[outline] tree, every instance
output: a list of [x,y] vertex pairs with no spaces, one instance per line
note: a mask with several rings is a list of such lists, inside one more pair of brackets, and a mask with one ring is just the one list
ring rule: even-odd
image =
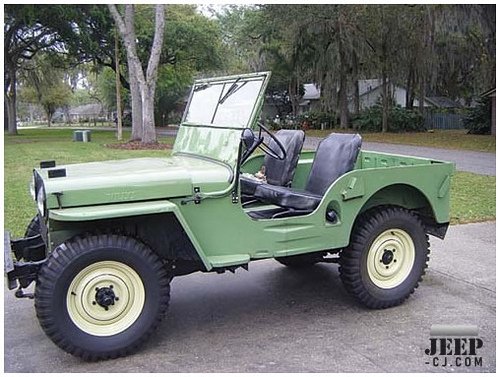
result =
[[18,71],[40,51],[55,45],[57,41],[55,33],[50,29],[39,23],[34,15],[36,14],[36,5],[5,5],[4,34],[4,85],[5,107],[7,111],[8,134],[17,134],[16,92],[17,88]]
[[165,19],[164,5],[156,5],[154,38],[148,63],[146,73],[144,73],[141,62],[138,57],[134,23],[134,5],[126,5],[124,18],[118,11],[115,5],[108,5],[126,49],[129,74],[129,79],[131,83],[131,95],[133,106],[133,117],[134,115],[134,104],[141,103],[142,117],[142,143],[151,143],[156,142],[156,134],[154,120],[154,102],[159,61],[163,42]]
[[38,103],[44,110],[47,117],[48,127],[51,127],[52,118],[57,109],[70,103],[72,94],[70,86],[64,81],[64,71],[54,68],[53,60],[48,56],[39,55],[30,61],[30,65],[25,67],[22,77],[22,80],[25,85],[25,98],[29,99],[31,103]]

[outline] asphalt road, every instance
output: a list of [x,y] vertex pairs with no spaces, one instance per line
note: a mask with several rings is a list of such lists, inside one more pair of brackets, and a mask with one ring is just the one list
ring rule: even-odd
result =
[[[455,162],[457,170],[470,172],[483,175],[496,176],[496,154],[494,153],[446,149],[385,143],[371,142],[363,142],[362,149],[371,151],[409,155],[447,161]],[[306,137],[304,145],[304,149],[315,149],[322,138],[312,137]]]
[[[126,358],[94,363],[84,362],[60,350],[44,335],[37,322],[32,301],[25,299],[15,299],[12,292],[4,291],[4,372],[319,372],[405,372],[482,371],[495,372],[496,313],[495,268],[495,222],[452,226],[445,241],[432,238],[432,251],[429,269],[421,285],[408,301],[401,306],[384,310],[369,310],[360,306],[344,291],[335,265],[325,264],[299,271],[292,270],[272,261],[261,261],[250,264],[250,272],[241,270],[234,274],[196,274],[174,279],[169,314],[157,332],[139,352]],[[477,325],[484,344],[478,351],[482,367],[433,366],[425,363],[433,360],[423,352],[430,345],[429,336],[430,327],[435,324],[456,325]]]

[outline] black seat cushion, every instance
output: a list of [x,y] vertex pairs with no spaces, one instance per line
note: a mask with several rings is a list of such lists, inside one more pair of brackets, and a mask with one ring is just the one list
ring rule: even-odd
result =
[[255,192],[257,187],[265,182],[252,177],[240,175],[241,194],[253,196]]
[[[265,172],[267,183],[271,185],[282,186],[290,186],[293,179],[302,147],[304,142],[305,136],[304,132],[300,130],[278,130],[275,135],[285,149],[286,153],[286,158],[282,160],[275,159],[267,155],[264,158]],[[262,182],[250,177],[241,176],[240,181],[242,194],[250,195],[254,195],[256,189]],[[273,150],[280,150],[273,139],[270,139],[269,144]]]
[[332,133],[326,138],[322,140],[318,146],[308,179],[305,190],[300,190],[274,186],[267,184],[260,185],[256,188],[255,197],[265,202],[275,204],[283,207],[301,210],[314,210],[320,202],[324,194],[331,184],[341,176],[354,168],[355,163],[361,147],[361,138],[359,134],[338,134]]
[[316,208],[322,198],[322,196],[301,190],[266,184],[261,184],[256,188],[255,195],[256,198],[264,200],[266,202],[278,205],[282,207],[291,208],[299,210],[307,210]]

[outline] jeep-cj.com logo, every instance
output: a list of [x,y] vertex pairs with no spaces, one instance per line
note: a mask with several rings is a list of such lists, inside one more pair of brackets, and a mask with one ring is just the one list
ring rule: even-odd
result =
[[470,325],[432,325],[430,332],[430,346],[425,350],[425,354],[430,358],[424,363],[437,367],[482,367],[482,357],[478,355],[478,351],[482,348],[483,344],[482,339],[478,337],[478,326]]

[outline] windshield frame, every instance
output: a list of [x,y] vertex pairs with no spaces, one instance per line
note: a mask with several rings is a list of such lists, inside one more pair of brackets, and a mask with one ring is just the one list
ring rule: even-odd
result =
[[[195,80],[194,84],[191,89],[188,101],[184,110],[181,125],[194,125],[210,127],[240,129],[249,128],[253,128],[256,122],[262,106],[264,97],[264,93],[270,78],[270,72],[257,72],[259,73],[254,73],[202,79]],[[254,100],[252,110],[246,124],[242,125],[226,124],[216,124],[212,123],[217,113],[218,107],[224,103],[220,103],[221,98],[225,97],[224,99],[226,100],[240,89],[243,85],[251,81],[260,81],[261,85],[258,93]],[[187,122],[186,119],[189,111],[195,91],[195,89],[203,85],[220,85],[231,84],[227,89],[223,87],[226,93],[221,92],[221,96],[219,99],[212,115],[212,122],[203,124],[196,122]],[[231,85],[236,83],[239,86],[228,96],[226,96]]]

